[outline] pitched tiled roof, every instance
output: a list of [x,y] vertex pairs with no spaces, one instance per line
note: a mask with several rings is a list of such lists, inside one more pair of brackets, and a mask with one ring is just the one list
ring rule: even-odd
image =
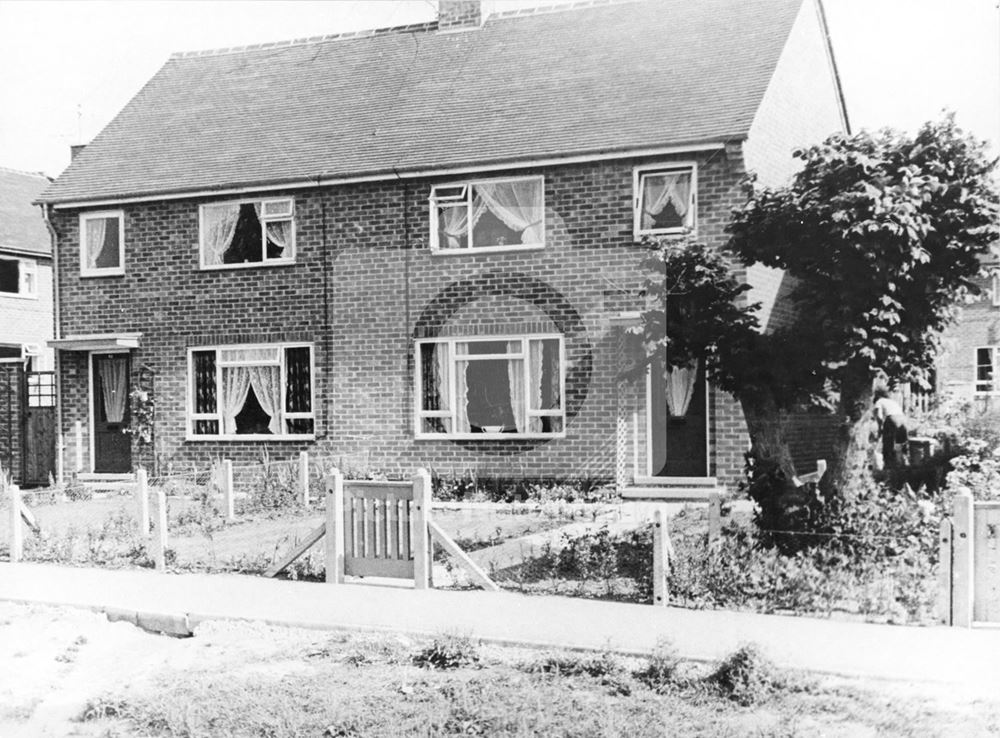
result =
[[0,252],[11,251],[41,254],[51,254],[51,240],[39,208],[32,204],[51,182],[44,174],[24,172],[0,167]]
[[631,3],[591,4],[555,12],[503,14],[489,18],[480,29],[439,34],[433,23],[387,32],[315,39],[172,57],[43,195],[50,202],[93,200],[412,171],[647,148],[745,137],[802,0],[645,0]]

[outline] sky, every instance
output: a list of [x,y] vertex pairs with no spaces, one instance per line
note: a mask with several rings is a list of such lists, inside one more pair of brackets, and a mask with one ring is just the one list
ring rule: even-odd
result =
[[[427,0],[365,2],[340,0],[145,0],[129,2],[110,0],[0,0],[0,166],[57,176],[69,162],[69,145],[91,141],[175,52],[233,46],[428,21],[435,17],[435,3]],[[991,142],[993,153],[1000,156],[1000,0],[823,0],[852,127],[876,129],[888,126],[912,132],[924,121],[940,118],[943,109],[953,110],[961,127]],[[498,10],[553,4],[553,0],[492,0]]]

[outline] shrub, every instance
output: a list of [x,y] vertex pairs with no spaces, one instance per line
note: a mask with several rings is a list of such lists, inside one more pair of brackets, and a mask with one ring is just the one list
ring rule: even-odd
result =
[[418,652],[413,659],[415,664],[424,668],[445,669],[451,669],[472,666],[479,662],[478,644],[467,635],[452,633],[444,633],[434,638],[430,644]]
[[635,672],[634,677],[651,689],[659,693],[664,692],[677,682],[677,676],[681,661],[675,647],[667,639],[660,639],[657,643],[643,668]]
[[613,677],[621,674],[623,668],[619,660],[611,653],[606,651],[599,653],[573,653],[567,652],[545,653],[535,660],[523,666],[524,670],[530,673],[552,674],[560,676],[587,676],[596,678]]
[[272,462],[265,446],[261,453],[261,466],[250,476],[249,507],[256,510],[270,510],[294,507],[301,503],[301,497],[298,486],[298,464]]
[[716,687],[721,694],[743,706],[752,706],[765,700],[781,684],[774,666],[764,657],[755,645],[747,643],[721,662],[714,672],[706,680]]
[[73,501],[84,501],[93,499],[93,489],[84,485],[74,475],[64,489],[63,493],[68,500]]

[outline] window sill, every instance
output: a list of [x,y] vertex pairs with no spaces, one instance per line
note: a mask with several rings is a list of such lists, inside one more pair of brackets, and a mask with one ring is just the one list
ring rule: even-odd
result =
[[681,228],[672,228],[668,229],[646,230],[634,231],[634,239],[639,240],[644,237],[660,237],[669,236],[680,238],[685,236],[689,236],[693,239],[697,237],[697,233],[695,229]]
[[261,262],[247,262],[234,264],[212,265],[210,266],[200,265],[198,271],[206,271],[204,272],[255,269],[293,266],[297,263],[293,257],[292,259],[272,260]]
[[25,294],[4,292],[0,292],[0,298],[11,298],[21,300],[31,300],[38,301],[38,294]]
[[116,268],[114,269],[81,271],[80,276],[83,278],[96,278],[107,277],[124,276],[125,272],[124,268]]
[[439,433],[435,434],[425,433],[419,433],[415,435],[415,441],[458,440],[501,441],[512,441],[566,438],[566,431],[559,433],[472,433],[453,434]]
[[452,249],[431,248],[432,255],[437,256],[467,256],[475,254],[487,254],[511,252],[516,252],[537,251],[544,250],[546,244],[521,244],[523,245],[505,246],[471,247]]
[[188,434],[185,438],[185,442],[196,442],[243,441],[278,441],[282,442],[291,441],[313,441],[316,437],[315,433],[310,434],[281,435],[261,434],[210,435],[194,435]]

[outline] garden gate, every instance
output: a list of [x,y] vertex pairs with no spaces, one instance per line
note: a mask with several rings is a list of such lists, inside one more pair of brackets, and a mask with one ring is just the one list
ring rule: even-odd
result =
[[326,520],[309,534],[295,549],[264,573],[272,578],[290,565],[325,536],[325,578],[328,583],[343,583],[345,576],[410,579],[418,590],[431,585],[432,539],[442,546],[469,574],[475,583],[494,592],[499,588],[430,517],[431,479],[427,470],[419,470],[410,482],[355,480],[345,481],[336,469],[324,477],[326,492]]
[[969,627],[974,624],[1000,623],[1000,501],[974,501],[968,490],[962,490],[955,496],[952,519],[942,522],[941,539],[941,564],[942,590],[945,594],[944,621],[953,625]]

